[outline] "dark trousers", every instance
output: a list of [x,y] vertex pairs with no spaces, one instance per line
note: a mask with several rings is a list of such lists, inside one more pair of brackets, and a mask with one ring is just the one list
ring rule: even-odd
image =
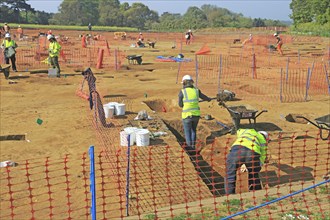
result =
[[18,70],[16,68],[16,58],[15,54],[9,58],[5,57],[5,62],[6,64],[10,64],[9,59],[11,62],[13,72],[14,71]]
[[249,149],[245,147],[237,145],[233,145],[231,149],[226,161],[226,171],[225,186],[225,190],[227,194],[235,194],[236,180],[236,173],[238,168],[243,164],[245,164],[248,170],[248,178],[249,190],[258,190],[262,189],[261,182],[259,177],[259,173],[261,169],[260,162],[260,155]]
[[196,133],[197,127],[199,120],[200,117],[198,116],[193,116],[183,119],[183,125],[186,142],[188,151],[195,151],[195,146],[197,135]]
[[56,69],[57,73],[57,77],[61,76],[60,75],[60,68],[58,60],[58,57],[56,56],[54,57],[49,57],[49,61],[52,67],[52,68]]

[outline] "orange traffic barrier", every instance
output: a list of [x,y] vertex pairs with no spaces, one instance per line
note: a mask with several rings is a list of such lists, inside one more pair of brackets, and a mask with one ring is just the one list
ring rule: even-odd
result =
[[84,34],[81,39],[82,47],[82,48],[86,48],[87,46],[86,41],[86,37]]
[[204,44],[202,48],[194,54],[198,55],[209,54],[211,51],[207,44]]
[[96,66],[97,69],[101,69],[102,67],[103,57],[104,53],[104,49],[100,49],[98,53],[97,65]]

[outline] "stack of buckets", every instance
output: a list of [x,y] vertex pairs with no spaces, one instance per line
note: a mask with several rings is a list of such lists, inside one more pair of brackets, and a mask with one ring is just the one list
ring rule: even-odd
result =
[[138,146],[149,146],[150,142],[150,134],[149,130],[145,129],[140,129],[136,127],[126,127],[123,132],[122,130],[120,133],[120,142],[121,146],[128,146],[128,136],[130,136],[130,143],[129,141],[130,146],[134,145],[135,144]]
[[121,103],[114,102],[110,102],[108,103],[103,105],[103,108],[105,113],[105,117],[108,118],[113,118],[114,115],[125,115],[125,104]]

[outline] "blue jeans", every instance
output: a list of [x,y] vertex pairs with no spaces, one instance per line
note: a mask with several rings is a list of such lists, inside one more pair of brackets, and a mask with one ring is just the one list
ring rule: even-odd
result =
[[189,151],[193,151],[195,150],[196,136],[196,131],[200,116],[192,116],[184,119],[183,120],[183,125],[186,142],[187,148],[185,148]]
[[234,145],[231,149],[226,161],[226,169],[225,188],[226,194],[235,194],[236,182],[236,172],[239,167],[243,164],[245,164],[248,170],[248,178],[249,190],[258,190],[262,189],[261,186],[261,182],[259,177],[259,173],[261,169],[260,162],[260,155],[249,149],[245,147],[238,145]]

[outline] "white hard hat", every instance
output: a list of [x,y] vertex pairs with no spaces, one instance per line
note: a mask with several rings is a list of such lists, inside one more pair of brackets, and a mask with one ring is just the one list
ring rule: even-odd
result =
[[48,41],[49,40],[53,38],[53,39],[56,38],[52,35],[51,34],[47,35],[47,37]]
[[188,31],[189,32],[191,32],[190,28]]
[[5,36],[5,38],[11,38],[10,34],[8,33],[6,33]]
[[184,77],[183,75],[182,82],[182,84],[185,80],[189,80],[193,81],[192,77],[189,75],[185,75]]
[[278,36],[278,34],[276,33],[274,33],[274,36]]
[[259,131],[259,133],[263,135],[266,141],[270,140],[269,139],[269,134],[265,131]]

